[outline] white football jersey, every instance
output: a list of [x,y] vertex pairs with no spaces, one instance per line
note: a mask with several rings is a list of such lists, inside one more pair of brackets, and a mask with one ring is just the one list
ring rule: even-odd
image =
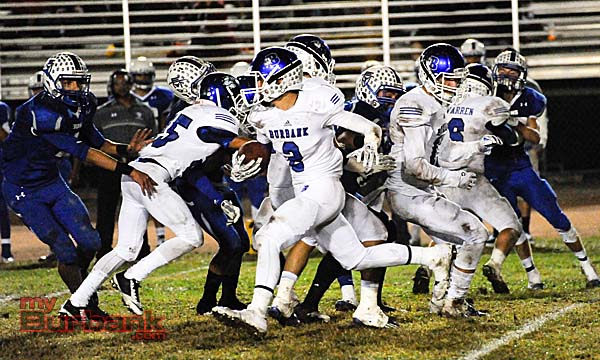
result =
[[[439,144],[435,141],[446,131],[445,120],[445,110],[435,98],[424,91],[422,87],[416,87],[398,99],[394,106],[390,118],[390,138],[393,144],[390,154],[396,159],[397,165],[396,169],[389,171],[389,176],[387,182],[389,186],[408,184],[420,188],[424,188],[436,182],[445,170],[432,165],[431,158],[435,153]],[[409,166],[414,171],[408,171],[406,161],[412,162]]]
[[332,119],[335,115],[343,111],[344,96],[340,91],[323,81],[321,85],[307,79],[308,84],[298,93],[298,97],[293,107],[285,111],[274,107],[258,109],[250,114],[248,120],[257,130],[257,140],[262,143],[271,142],[275,151],[285,157],[289,164],[291,171],[293,184],[298,185],[325,177],[340,177],[342,173],[342,153],[334,145],[334,133]]
[[510,105],[505,101],[497,97],[491,96],[484,96],[472,93],[467,93],[464,99],[457,103],[451,104],[446,113],[446,117],[448,132],[444,137],[437,156],[438,165],[450,169],[465,169],[479,173],[483,173],[484,169],[484,154],[479,152],[472,153],[471,156],[457,156],[457,148],[463,144],[474,143],[476,147],[482,136],[492,133],[484,126],[489,122],[498,123],[502,123],[509,117]]
[[142,165],[145,159],[151,159],[169,173],[167,178],[156,179],[150,174],[153,179],[169,182],[178,177],[195,161],[202,161],[217,151],[221,146],[216,143],[208,143],[201,140],[197,132],[199,128],[210,127],[238,134],[239,122],[235,116],[210,102],[203,103],[190,106],[181,111],[166,127],[163,133],[158,134],[155,140],[140,151],[139,158],[130,165],[143,171],[147,171],[147,166]]

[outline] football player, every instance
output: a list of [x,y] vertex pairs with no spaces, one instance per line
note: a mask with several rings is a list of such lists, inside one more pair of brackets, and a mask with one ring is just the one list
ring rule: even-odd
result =
[[[15,261],[11,250],[11,229],[8,208],[4,199],[4,195],[0,191],[0,229],[1,249],[0,262],[5,263],[11,263]],[[10,131],[10,127],[12,123],[12,109],[4,102],[0,101],[0,142],[4,142]],[[4,178],[0,170],[0,172],[0,179]],[[0,147],[0,153],[2,151]]]
[[227,109],[235,107],[235,99],[239,94],[239,85],[233,76],[222,73],[213,73],[206,76],[200,83],[199,103],[182,111],[152,143],[141,150],[139,158],[130,163],[130,167],[146,171],[156,183],[155,193],[150,197],[145,195],[146,191],[132,181],[130,177],[124,176],[121,181],[122,195],[123,199],[118,219],[119,231],[117,246],[97,262],[90,274],[79,288],[61,308],[60,313],[75,318],[80,317],[87,307],[90,297],[108,276],[126,262],[135,260],[141,248],[143,234],[150,215],[167,225],[176,235],[124,272],[116,273],[112,280],[113,286],[121,292],[123,302],[129,310],[138,315],[143,314],[143,307],[139,295],[140,282],[146,278],[156,268],[163,266],[203,244],[203,233],[184,200],[169,186],[169,182],[181,176],[186,169],[194,162],[202,162],[221,148],[237,148],[248,140],[237,137],[238,121]]
[[[256,233],[255,238],[258,248],[258,259],[255,286],[252,302],[246,310],[237,311],[222,307],[215,307],[212,313],[220,319],[237,322],[260,334],[267,332],[267,308],[273,296],[273,290],[279,278],[280,265],[277,259],[281,250],[291,246],[309,235],[334,256],[347,269],[360,270],[411,263],[412,261],[438,263],[440,277],[447,270],[443,265],[444,259],[449,260],[450,252],[419,250],[412,253],[406,246],[395,244],[383,244],[365,248],[341,211],[344,206],[345,194],[339,179],[342,172],[342,154],[335,148],[333,126],[340,126],[364,135],[364,146],[353,154],[367,171],[376,164],[381,128],[358,115],[343,111],[343,96],[340,91],[322,81],[304,85],[302,63],[293,52],[281,47],[272,47],[263,50],[256,55],[252,63],[252,72],[256,78],[256,88],[249,90],[255,103],[269,104],[269,107],[253,109],[249,116],[249,122],[256,128],[258,142],[272,144],[273,149],[288,160],[294,186],[295,197],[280,205],[267,223]],[[363,286],[365,292],[355,313],[355,319],[365,315],[369,322],[380,321],[386,324],[389,320],[376,305],[376,288],[369,289],[369,285],[378,283],[370,281]],[[286,278],[282,276],[278,290],[289,292],[295,281],[294,277]],[[290,316],[293,309],[286,309]]]
[[[75,292],[86,276],[88,267],[100,245],[99,235],[92,225],[87,210],[79,197],[73,193],[59,173],[55,155],[58,151],[64,151],[82,160],[111,171],[126,175],[147,193],[152,193],[154,186],[151,178],[143,172],[115,160],[107,154],[123,156],[136,152],[144,146],[148,131],[138,131],[129,144],[119,144],[106,140],[93,125],[92,119],[96,110],[96,98],[89,90],[90,77],[85,64],[79,56],[69,52],[60,52],[47,60],[43,68],[44,76],[44,91],[36,95],[18,108],[12,131],[4,143],[2,158],[2,168],[6,179],[2,184],[8,205],[38,237],[42,241],[51,247],[58,260],[58,272],[71,293]],[[96,301],[92,301],[90,311],[100,314],[105,314],[95,306]]]
[[486,50],[485,46],[481,41],[471,38],[464,40],[460,48],[460,51],[463,55],[465,59],[465,63],[468,64],[476,63],[480,64],[485,65],[486,60],[485,56],[486,54]]
[[[501,194],[507,198],[516,213],[520,216],[517,200],[518,196],[522,198],[542,215],[558,232],[567,246],[578,260],[587,281],[586,287],[600,287],[600,280],[586,252],[580,237],[575,228],[559,206],[555,193],[546,180],[542,179],[535,171],[527,154],[524,149],[523,140],[536,144],[540,141],[537,122],[537,117],[542,114],[546,106],[546,98],[542,94],[527,86],[527,66],[525,57],[514,49],[509,48],[499,54],[494,61],[493,74],[496,86],[495,95],[510,103],[510,115],[517,121],[513,124],[521,140],[513,146],[503,146],[495,148],[485,159],[485,175]],[[530,285],[536,285],[537,278],[532,279],[530,273],[535,270],[528,241],[524,241],[515,247],[522,264],[528,274]],[[498,274],[504,260],[503,256],[493,257],[486,264]],[[500,255],[499,251],[494,253]]]
[[[397,169],[390,171],[387,181],[388,194],[393,212],[408,221],[421,225],[424,231],[430,235],[436,243],[444,242],[459,245],[456,258],[451,270],[450,283],[446,297],[433,297],[429,311],[452,317],[465,315],[467,310],[465,299],[488,236],[487,231],[479,219],[434,191],[431,185],[469,189],[473,187],[477,180],[476,173],[464,170],[451,170],[435,166],[431,157],[439,146],[439,138],[447,130],[445,119],[446,109],[455,94],[463,74],[464,60],[459,51],[451,45],[439,43],[430,46],[423,51],[419,60],[419,78],[422,85],[415,88],[404,95],[397,101],[392,112],[390,122],[390,133],[393,144],[391,153],[397,160]],[[478,148],[463,146],[464,155],[470,156],[473,151],[485,152],[487,148],[483,141]]]

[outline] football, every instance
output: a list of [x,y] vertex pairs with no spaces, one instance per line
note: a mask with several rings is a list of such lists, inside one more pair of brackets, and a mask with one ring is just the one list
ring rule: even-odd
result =
[[245,155],[244,163],[248,163],[249,161],[257,159],[262,157],[261,166],[262,170],[260,174],[262,175],[266,174],[271,153],[269,147],[255,140],[252,140],[242,145],[238,151],[239,155]]

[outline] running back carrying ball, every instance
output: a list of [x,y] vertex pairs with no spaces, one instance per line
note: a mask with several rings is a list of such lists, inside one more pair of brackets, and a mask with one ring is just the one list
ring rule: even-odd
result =
[[[233,181],[240,182],[246,179],[260,174],[262,175],[266,174],[271,153],[269,147],[260,143],[256,140],[252,140],[242,145],[232,158],[231,171],[233,169],[231,178]],[[260,163],[256,163],[259,158],[261,159]]]

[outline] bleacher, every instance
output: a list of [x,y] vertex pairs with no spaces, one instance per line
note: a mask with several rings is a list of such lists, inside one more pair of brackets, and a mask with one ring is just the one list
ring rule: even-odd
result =
[[[124,13],[123,0],[90,0],[86,1],[5,1],[0,3],[1,93],[3,100],[18,100],[27,98],[26,86],[29,76],[41,68],[47,57],[61,50],[73,51],[85,60],[92,74],[92,90],[99,96],[106,96],[106,81],[111,71],[126,65],[126,57],[148,56],[156,65],[158,83],[163,85],[167,68],[175,58],[188,54],[199,56],[212,62],[221,70],[226,70],[237,61],[250,61],[256,48],[282,44],[295,34],[313,33],[325,39],[331,46],[335,60],[339,87],[351,89],[362,62],[371,59],[389,62],[399,70],[405,79],[413,79],[414,61],[423,47],[442,40],[458,46],[465,38],[474,37],[487,44],[488,58],[492,58],[504,47],[513,45],[513,18],[518,19],[519,47],[528,58],[531,76],[539,80],[600,78],[600,1],[520,1],[517,11],[513,12],[510,0],[455,0],[345,1],[292,0],[188,1],[150,0],[129,0]],[[130,37],[124,36],[124,23],[129,31]],[[253,9],[253,3],[261,5]]]

